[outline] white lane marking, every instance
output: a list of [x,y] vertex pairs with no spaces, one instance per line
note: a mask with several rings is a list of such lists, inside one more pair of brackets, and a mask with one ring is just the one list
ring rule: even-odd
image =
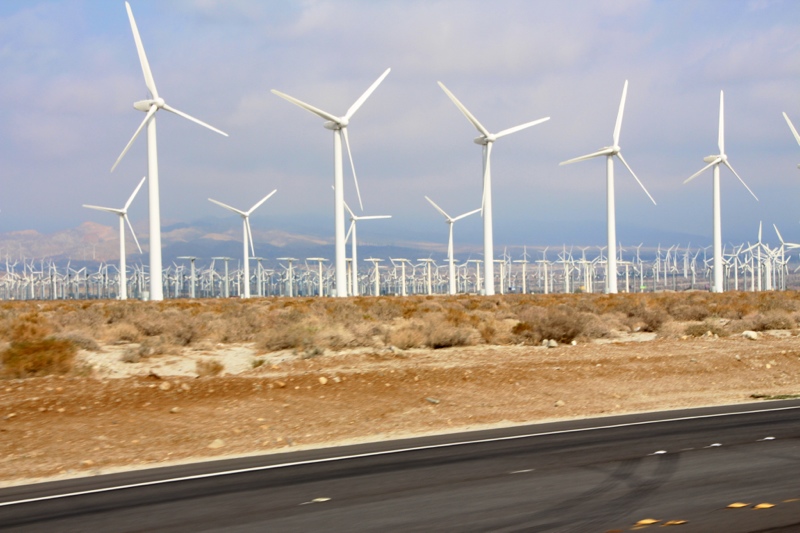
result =
[[723,445],[720,443],[714,443],[704,447],[707,448],[721,447]]
[[515,474],[528,473],[533,471],[533,469],[522,469],[524,470],[519,470],[510,472],[510,474]]
[[274,464],[165,479],[148,481],[123,485],[37,497],[0,503],[1,507],[116,491],[211,478],[316,464],[321,464],[355,459],[394,455],[412,452],[479,444],[519,440],[530,438],[588,432],[606,429],[616,429],[665,423],[753,414],[759,414],[800,409],[799,405],[786,407],[691,416],[654,420],[649,420],[583,428],[577,428],[536,433],[453,442],[387,450]]
[[647,455],[655,456],[653,455],[660,455],[665,454],[668,452],[665,450],[659,450],[657,451]]
[[758,440],[757,442],[770,441],[775,440],[775,437],[773,437],[769,436]]

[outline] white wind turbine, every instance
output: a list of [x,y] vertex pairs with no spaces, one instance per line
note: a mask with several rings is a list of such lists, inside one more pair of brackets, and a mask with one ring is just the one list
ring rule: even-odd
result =
[[127,300],[126,252],[125,247],[125,223],[129,227],[140,254],[142,251],[140,246],[126,212],[145,181],[146,177],[143,177],[127,201],[122,209],[119,209],[83,204],[83,207],[91,209],[114,213],[118,215],[119,219],[120,249],[119,284],[118,299],[123,300]]
[[[800,135],[790,120],[788,116],[784,111],[783,115],[798,144],[800,145]],[[798,164],[798,168],[800,168],[800,164]]]
[[359,296],[358,275],[357,242],[357,222],[361,220],[386,219],[391,218],[391,215],[379,215],[357,216],[349,207],[345,201],[344,206],[350,216],[350,225],[347,233],[345,237],[345,243],[348,238],[352,238],[351,245],[351,256],[352,296]]
[[134,103],[134,108],[140,111],[146,112],[146,116],[139,126],[111,169],[113,171],[128,151],[146,124],[147,125],[148,163],[149,224],[150,228],[149,252],[150,256],[150,300],[163,300],[161,243],[160,206],[159,192],[156,123],[155,114],[161,109],[171,112],[225,136],[227,134],[191,116],[168,105],[163,98],[159,96],[130,5],[126,2],[126,7],[143,73],[146,86],[150,94],[151,98]]
[[724,164],[739,180],[753,197],[758,201],[757,197],[733,168],[729,162],[724,149],[724,93],[720,90],[720,102],[719,123],[718,142],[719,154],[707,156],[704,160],[707,165],[684,181],[684,185],[709,168],[713,167],[713,286],[713,292],[723,292],[724,266],[722,254],[721,221],[720,192],[720,164]]
[[614,168],[614,156],[618,157],[650,199],[656,205],[655,201],[628,164],[622,155],[619,140],[629,80],[625,80],[623,90],[613,135],[613,141],[612,145],[590,154],[571,159],[560,163],[561,166],[601,156],[606,156],[606,166],[607,178],[606,182],[607,202],[607,245],[608,249],[606,267],[606,278],[605,293],[618,293],[617,282],[617,268],[615,206]]
[[346,241],[345,232],[342,151],[342,137],[344,137],[359,203],[363,210],[363,205],[358,187],[347,130],[351,118],[389,73],[391,69],[387,68],[384,72],[356,101],[347,111],[343,117],[336,116],[274,89],[271,92],[308,111],[326,120],[324,127],[334,132],[334,221],[335,243],[335,291],[337,297],[347,297]]
[[453,226],[455,222],[482,210],[479,208],[455,217],[451,217],[431,199],[425,195],[425,199],[440,213],[444,216],[449,227],[448,251],[449,273],[449,295],[455,295],[457,291],[456,288],[455,263],[453,245]]
[[251,298],[250,283],[250,274],[249,263],[248,242],[250,251],[255,255],[251,228],[249,218],[251,214],[275,193],[278,189],[275,189],[259,201],[249,210],[245,212],[213,199],[209,198],[209,201],[218,205],[241,216],[243,221],[243,273],[244,283],[243,298]]
[[492,201],[491,176],[491,152],[494,141],[505,136],[547,121],[550,116],[503,130],[495,134],[490,133],[445,86],[442,82],[438,82],[439,85],[456,106],[479,132],[480,136],[474,139],[475,143],[483,146],[483,189],[481,206],[484,223],[484,227],[485,295],[494,295],[493,234]]

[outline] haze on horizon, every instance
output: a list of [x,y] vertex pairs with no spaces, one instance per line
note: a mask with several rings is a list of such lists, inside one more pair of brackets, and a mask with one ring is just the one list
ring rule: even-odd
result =
[[[731,173],[722,172],[723,242],[755,241],[759,222],[778,225],[787,241],[800,240],[797,200],[800,195],[800,150],[780,114],[783,110],[800,127],[800,4],[787,0],[665,2],[652,0],[545,2],[509,1],[490,7],[478,1],[391,2],[326,1],[265,3],[257,0],[130,0],[159,89],[173,105],[231,134],[227,140],[168,114],[159,114],[159,155],[163,224],[227,217],[208,197],[245,208],[276,187],[278,192],[252,220],[254,229],[332,236],[332,142],[320,120],[269,93],[274,87],[333,113],[342,113],[387,66],[393,71],[353,119],[349,131],[366,214],[392,214],[392,219],[359,225],[359,238],[372,242],[423,241],[446,243],[446,223],[423,198],[428,195],[453,215],[480,207],[481,157],[474,130],[435,83],[441,80],[493,132],[547,115],[551,121],[497,141],[492,163],[496,245],[604,244],[605,168],[600,159],[559,168],[558,162],[609,146],[624,79],[630,82],[621,140],[626,158],[658,203],[654,207],[622,167],[616,173],[618,239],[624,243],[670,244],[711,241],[711,173],[683,186],[683,180],[703,166],[702,157],[716,152],[719,91],[725,90],[726,150],[733,165],[761,200],[756,203]],[[143,116],[130,105],[147,95],[122,0],[7,0],[0,5],[1,64],[4,72],[0,132],[5,192],[0,199],[0,232],[28,229],[52,233],[90,220],[112,227],[114,219],[81,208],[81,203],[120,207],[146,171],[146,142],[141,137],[113,174],[108,171]],[[456,223],[456,244],[480,242],[481,224],[478,215]],[[147,227],[147,200],[143,190],[129,211],[137,230]],[[345,162],[345,199],[357,205],[349,168]]]

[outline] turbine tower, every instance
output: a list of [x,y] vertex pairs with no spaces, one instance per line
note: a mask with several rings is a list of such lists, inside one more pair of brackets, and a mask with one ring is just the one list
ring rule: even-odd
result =
[[614,294],[618,292],[617,277],[617,257],[616,248],[617,244],[616,233],[615,208],[614,163],[614,156],[618,157],[650,199],[655,206],[655,201],[628,164],[622,155],[619,140],[628,85],[628,80],[625,80],[611,145],[593,153],[568,160],[560,163],[561,166],[601,156],[606,156],[606,169],[607,177],[606,182],[607,204],[607,245],[606,278],[605,293]]
[[308,111],[326,120],[324,127],[333,131],[334,135],[334,221],[335,243],[335,292],[337,297],[347,297],[347,281],[345,225],[342,154],[342,137],[346,146],[360,206],[363,211],[363,205],[358,187],[347,130],[348,123],[352,117],[389,73],[391,69],[387,68],[383,73],[358,99],[347,111],[344,116],[339,117],[310,105],[286,94],[273,89],[271,92]]
[[550,116],[503,130],[495,134],[490,133],[445,86],[442,82],[438,82],[439,85],[456,106],[479,132],[480,136],[474,139],[475,143],[483,146],[483,188],[481,208],[484,222],[484,229],[485,291],[485,295],[494,295],[493,234],[491,175],[490,157],[493,144],[497,139],[547,121]]
[[275,189],[259,201],[249,210],[245,212],[213,199],[209,198],[209,201],[218,205],[241,216],[243,221],[243,273],[244,283],[243,298],[251,298],[250,283],[250,277],[248,245],[251,252],[255,256],[252,234],[249,218],[251,214],[275,193],[278,189]]
[[729,162],[724,147],[724,93],[720,90],[720,102],[719,123],[718,142],[719,154],[707,156],[704,160],[707,165],[684,181],[684,185],[701,174],[709,168],[713,167],[713,194],[712,198],[713,208],[713,292],[723,292],[724,266],[722,254],[721,221],[720,192],[720,164],[724,164],[739,180],[753,197],[758,201],[757,197],[733,168]]
[[[784,111],[783,115],[798,144],[800,145],[800,135],[790,120],[788,116]],[[800,164],[798,164],[798,168],[800,169]]]
[[431,199],[425,195],[425,199],[440,213],[444,216],[449,227],[448,253],[449,269],[449,295],[455,295],[457,291],[456,286],[455,265],[453,245],[453,226],[455,222],[482,210],[479,208],[455,217],[451,217]]
[[146,116],[112,167],[112,172],[123,158],[145,126],[147,124],[147,132],[149,214],[149,224],[150,238],[149,243],[150,265],[150,300],[163,300],[160,210],[157,148],[156,125],[156,119],[155,114],[161,109],[171,112],[225,136],[227,134],[191,116],[168,105],[158,92],[150,68],[130,5],[126,2],[126,7],[143,73],[146,86],[150,94],[151,98],[134,103],[134,108],[140,111],[146,112]]
[[125,246],[125,223],[129,227],[140,254],[142,251],[140,245],[127,215],[127,211],[130,205],[145,181],[146,177],[143,177],[127,201],[122,209],[117,209],[84,204],[83,207],[91,209],[114,213],[118,215],[119,219],[120,249],[119,284],[118,295],[118,299],[123,300],[127,299],[126,251]]

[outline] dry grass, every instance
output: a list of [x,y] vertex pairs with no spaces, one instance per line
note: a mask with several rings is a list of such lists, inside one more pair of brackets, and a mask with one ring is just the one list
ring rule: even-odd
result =
[[669,336],[685,330],[685,335],[738,333],[744,330],[795,329],[800,315],[800,294],[794,291],[757,293],[735,292],[716,294],[701,292],[629,294],[553,294],[549,295],[362,297],[341,299],[299,298],[265,298],[248,300],[176,300],[160,302],[78,301],[0,302],[0,343],[40,342],[51,337],[82,349],[96,349],[97,343],[132,344],[131,358],[178,352],[184,348],[213,344],[252,342],[263,352],[289,349],[312,355],[355,347],[381,348],[391,344],[401,349],[486,344],[502,345],[541,342],[544,338],[565,342],[613,336],[618,332],[650,331]]

